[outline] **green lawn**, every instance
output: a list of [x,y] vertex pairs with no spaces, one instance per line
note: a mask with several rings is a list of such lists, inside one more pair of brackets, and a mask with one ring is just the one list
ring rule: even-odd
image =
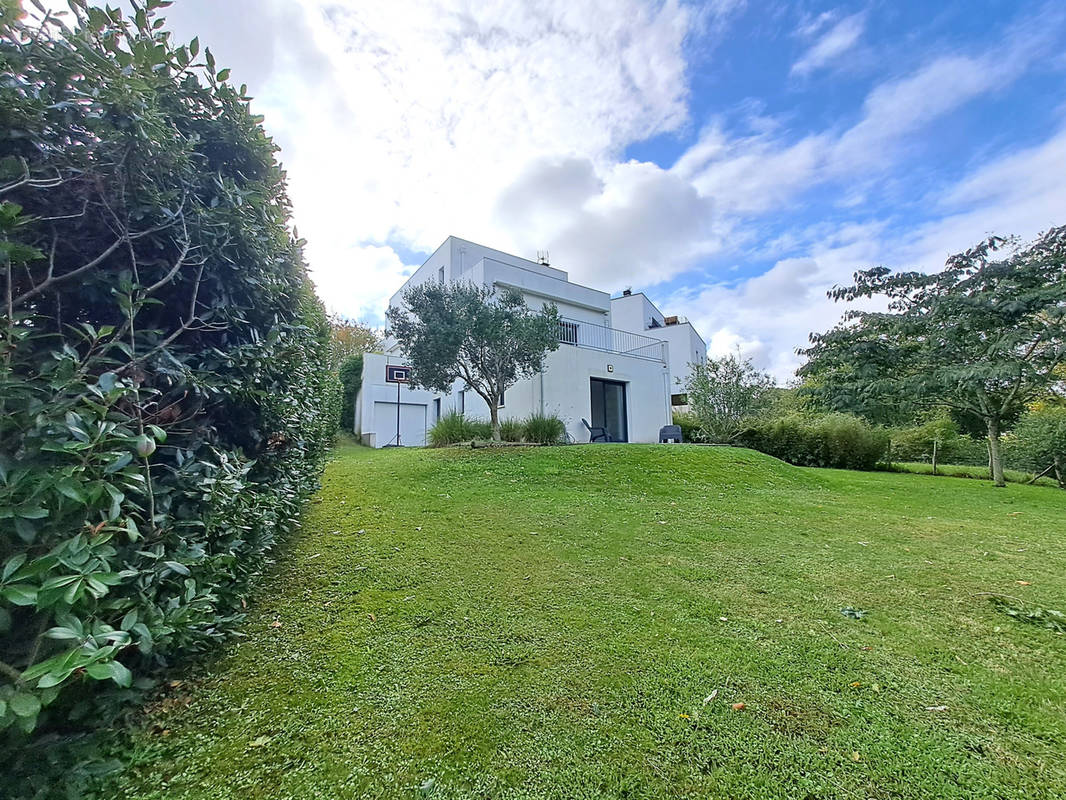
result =
[[[1066,493],[1053,489],[893,474],[799,469],[747,450],[688,446],[601,446],[492,451],[339,449],[301,534],[252,608],[244,639],[153,703],[134,733],[129,767],[112,791],[123,798],[595,798],[608,797],[819,798],[1058,798],[1066,796],[1066,636],[1009,618],[978,592],[998,592],[1066,611]],[[862,620],[840,613],[845,606],[868,611]]]

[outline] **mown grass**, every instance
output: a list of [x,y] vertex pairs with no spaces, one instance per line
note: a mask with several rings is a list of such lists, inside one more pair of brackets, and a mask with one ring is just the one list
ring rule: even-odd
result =
[[[245,639],[156,700],[131,735],[126,772],[103,794],[128,798],[653,798],[1058,798],[1066,794],[1066,637],[1007,617],[979,592],[1003,592],[1052,609],[1066,606],[1065,502],[1060,490],[894,474],[800,469],[747,450],[682,446],[599,445],[508,450],[339,450],[301,535],[252,610]],[[841,614],[846,606],[869,612],[862,620]]]

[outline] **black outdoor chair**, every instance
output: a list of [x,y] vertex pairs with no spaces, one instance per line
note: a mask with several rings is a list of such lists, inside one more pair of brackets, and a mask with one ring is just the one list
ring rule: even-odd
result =
[[659,443],[683,443],[682,428],[678,425],[667,425],[660,428],[659,436]]
[[611,437],[605,428],[600,426],[591,426],[587,420],[583,418],[581,420],[583,424],[589,432],[590,436],[590,443],[607,443],[611,441]]

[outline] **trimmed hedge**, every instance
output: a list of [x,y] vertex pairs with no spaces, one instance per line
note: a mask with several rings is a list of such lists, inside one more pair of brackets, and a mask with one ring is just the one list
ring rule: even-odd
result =
[[[291,235],[283,171],[243,89],[234,88],[197,43],[175,48],[153,16],[154,0],[131,18],[76,2],[68,27],[51,21],[43,32],[7,17],[0,38],[0,64],[5,74],[0,95],[1,268],[9,293],[0,333],[0,725],[0,746],[23,746],[32,730],[70,731],[104,722],[151,684],[154,671],[222,640],[242,620],[245,601],[277,542],[293,530],[335,436],[340,394],[328,362],[329,324],[307,278],[301,243]],[[39,782],[43,772],[36,756],[6,761],[16,773],[20,764]]]
[[342,399],[340,409],[340,428],[348,433],[355,433],[354,426],[355,402],[362,385],[362,374],[364,363],[364,354],[350,355],[342,361],[338,371],[341,387]]
[[804,466],[867,470],[873,469],[886,454],[889,444],[889,436],[884,430],[872,427],[859,417],[840,413],[833,413],[817,416],[791,414],[773,419],[749,421],[738,436],[738,443],[776,457],[793,464]]

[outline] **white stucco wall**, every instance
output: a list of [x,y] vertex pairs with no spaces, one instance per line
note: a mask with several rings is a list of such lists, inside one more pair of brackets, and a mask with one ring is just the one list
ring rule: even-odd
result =
[[[667,342],[669,346],[670,376],[670,393],[681,394],[690,374],[690,364],[706,362],[706,344],[689,321],[666,325],[664,316],[654,304],[642,292],[611,299],[611,327],[638,333]],[[653,319],[658,326],[650,326]]]
[[648,331],[647,335],[667,341],[669,345],[670,379],[670,391],[674,394],[682,393],[689,376],[691,364],[701,364],[706,362],[706,345],[690,323],[685,322]]
[[[534,413],[555,414],[562,418],[572,439],[577,442],[588,442],[589,436],[581,421],[583,417],[591,422],[591,378],[598,378],[625,383],[628,438],[632,442],[658,442],[659,428],[671,422],[668,367],[660,361],[600,352],[569,345],[563,345],[547,357],[544,371],[530,379],[520,381],[505,392],[505,405],[500,410],[500,419],[522,419]],[[384,383],[385,364],[403,364],[399,356],[367,355],[364,360],[363,384],[357,403],[357,429],[364,444],[374,447],[384,446],[395,440],[397,385]],[[401,445],[420,446],[425,444],[425,432],[435,421],[435,400],[440,399],[441,414],[459,410],[461,383],[457,383],[448,395],[400,387],[401,417]],[[464,403],[466,416],[488,420],[488,405],[474,391],[466,390]],[[415,431],[411,427],[418,414],[408,407],[418,405],[424,408],[424,427]]]
[[[664,316],[654,304],[640,291],[629,295],[625,295],[611,299],[610,304],[611,327],[623,330],[639,333],[644,333],[648,331],[651,320],[655,319],[661,327],[664,323]],[[655,335],[652,331],[649,335]]]
[[[706,349],[690,324],[648,329],[653,318],[662,327],[664,316],[642,292],[611,300],[610,294],[567,281],[567,272],[450,236],[390,299],[390,306],[399,305],[407,288],[439,277],[443,267],[445,281],[466,280],[476,284],[519,289],[529,307],[539,310],[546,302],[555,303],[563,317],[578,321],[577,344],[564,344],[547,356],[545,371],[508,389],[500,417],[521,419],[533,413],[549,413],[561,416],[573,441],[587,442],[590,436],[580,420],[592,420],[591,378],[600,378],[625,384],[628,439],[634,442],[657,442],[660,427],[671,422],[670,395],[678,392],[677,380],[687,378],[687,364]],[[367,445],[380,447],[396,440],[397,385],[384,382],[386,364],[404,364],[403,355],[390,348],[387,355],[366,355],[363,386],[356,405],[356,427]],[[466,390],[461,401],[462,384],[456,383],[451,392],[441,394],[400,386],[401,444],[423,445],[427,429],[436,422],[438,400],[440,412],[461,411],[470,417],[488,418],[488,406],[473,390]],[[604,352],[605,348],[625,350],[653,358]],[[629,334],[657,339],[666,344],[650,344]]]

